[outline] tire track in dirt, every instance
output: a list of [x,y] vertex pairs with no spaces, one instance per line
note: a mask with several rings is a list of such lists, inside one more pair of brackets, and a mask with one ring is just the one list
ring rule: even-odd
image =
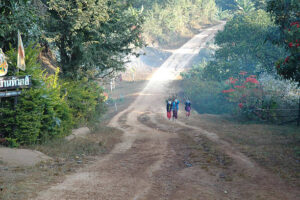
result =
[[[262,186],[269,181],[257,181],[256,177],[250,178],[239,177],[235,174],[242,173],[247,169],[256,167],[250,167],[253,163],[218,138],[216,134],[205,131],[198,127],[192,127],[179,122],[175,125],[163,119],[161,113],[164,109],[164,99],[169,89],[171,82],[208,41],[212,39],[217,31],[223,28],[224,23],[205,30],[173,53],[154,75],[146,87],[129,107],[118,114],[108,124],[123,131],[122,142],[116,145],[114,149],[106,156],[98,159],[95,163],[84,168],[72,175],[66,177],[65,181],[50,188],[46,191],[41,192],[37,199],[44,200],[84,199],[115,200],[139,199],[143,200],[166,199],[175,200],[206,199],[204,200],[217,199],[295,199],[295,196],[277,192],[280,185]],[[245,160],[245,164],[232,169],[232,166],[223,166],[218,163],[218,156],[209,140],[213,141],[218,148],[222,149],[236,160]],[[215,175],[223,171],[234,174],[234,182],[229,182]],[[158,122],[154,116],[158,113],[160,118]],[[189,164],[190,160],[195,162]],[[210,159],[214,159],[212,164]]]
[[[245,199],[299,199],[300,193],[298,189],[289,185],[279,177],[268,172],[235,148],[229,143],[219,138],[217,134],[204,130],[200,127],[188,125],[180,121],[172,122],[163,117],[164,113],[152,113],[148,112],[147,115],[141,116],[140,120],[145,125],[157,129],[166,131],[170,130],[170,127],[173,127],[172,132],[179,134],[189,135],[196,143],[203,139],[203,136],[213,142],[217,149],[231,158],[232,158],[234,163],[230,167],[231,169],[228,173],[233,170],[234,172],[233,176],[240,175],[244,178],[239,177],[235,177],[235,181],[239,184],[231,184],[231,191],[236,190],[236,195],[230,197],[240,199],[243,197]],[[217,181],[214,176],[210,177],[211,182]],[[227,198],[231,195],[225,195],[227,196],[220,199]],[[218,169],[219,173],[225,170]]]

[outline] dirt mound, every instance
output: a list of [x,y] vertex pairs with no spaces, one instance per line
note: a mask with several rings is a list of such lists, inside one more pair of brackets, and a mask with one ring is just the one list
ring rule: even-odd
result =
[[72,134],[66,137],[65,139],[69,141],[76,138],[84,138],[89,134],[91,133],[90,129],[87,127],[80,127],[82,128],[72,130]]
[[0,161],[10,166],[33,166],[42,161],[51,160],[51,157],[48,156],[38,151],[31,150],[25,149],[16,149],[0,147]]

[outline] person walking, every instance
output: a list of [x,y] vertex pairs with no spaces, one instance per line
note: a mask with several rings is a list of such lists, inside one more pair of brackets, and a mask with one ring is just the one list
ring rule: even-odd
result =
[[178,117],[179,103],[180,103],[178,99],[174,99],[172,107],[173,113],[173,121],[175,121]]
[[172,103],[171,99],[168,99],[167,102],[166,111],[167,109],[167,118],[170,120],[172,116],[171,111],[172,113]]
[[191,104],[190,100],[187,99],[185,103],[185,105],[186,117],[189,117],[190,115],[191,108]]

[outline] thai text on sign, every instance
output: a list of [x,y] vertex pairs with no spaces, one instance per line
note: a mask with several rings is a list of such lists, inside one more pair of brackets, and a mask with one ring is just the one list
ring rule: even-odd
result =
[[27,75],[28,76],[21,76],[17,77],[13,76],[5,77],[0,77],[0,90],[7,90],[21,88],[29,88],[31,85],[31,76]]

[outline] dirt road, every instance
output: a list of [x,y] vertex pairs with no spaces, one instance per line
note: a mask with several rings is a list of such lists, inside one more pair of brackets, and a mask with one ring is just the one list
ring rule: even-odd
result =
[[76,173],[66,177],[65,181],[42,192],[37,199],[42,200],[84,199],[115,200],[153,200],[158,199],[183,200],[202,199],[206,200],[215,199],[291,199],[295,200],[300,196],[296,189],[289,187],[277,177],[262,169],[244,155],[236,150],[228,143],[219,139],[218,135],[203,130],[199,127],[188,126],[182,120],[175,123],[168,121],[165,117],[165,99],[173,88],[171,82],[207,41],[211,40],[216,32],[225,24],[220,24],[204,31],[196,36],[173,54],[154,75],[152,79],[133,104],[125,110],[114,117],[110,122],[110,126],[116,127],[124,131],[122,142],[117,145],[111,153]]

